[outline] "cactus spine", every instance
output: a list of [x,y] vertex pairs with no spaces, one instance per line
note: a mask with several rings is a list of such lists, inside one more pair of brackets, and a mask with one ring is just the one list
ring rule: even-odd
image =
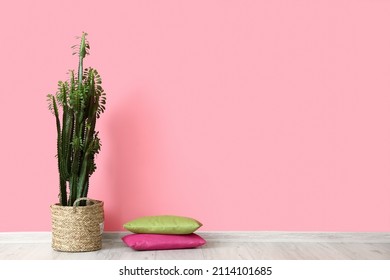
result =
[[[76,79],[74,71],[70,71],[70,77],[68,81],[59,81],[56,95],[48,94],[49,109],[53,112],[56,120],[57,136],[57,155],[60,187],[59,190],[59,203],[64,206],[72,206],[75,200],[81,197],[87,197],[89,186],[89,177],[96,171],[95,157],[100,151],[101,144],[98,134],[95,130],[96,125],[96,121],[105,110],[106,95],[101,85],[101,78],[96,69],[90,68],[83,69],[83,61],[85,56],[89,54],[89,44],[86,38],[87,34],[83,33],[80,39],[80,45],[72,46],[75,50],[74,54],[78,54],[79,58],[78,72]],[[60,114],[59,107],[62,107],[62,124],[59,115]],[[80,202],[81,205],[86,202]]]

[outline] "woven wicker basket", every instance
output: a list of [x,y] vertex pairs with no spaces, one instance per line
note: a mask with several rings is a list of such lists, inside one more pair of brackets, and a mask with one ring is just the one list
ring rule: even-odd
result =
[[[82,198],[75,201],[74,206],[63,206],[56,204],[51,206],[52,226],[52,248],[57,251],[74,252],[82,252],[98,250],[102,248],[102,237],[104,217],[103,202],[101,201]],[[87,206],[75,206],[81,200],[87,200]]]

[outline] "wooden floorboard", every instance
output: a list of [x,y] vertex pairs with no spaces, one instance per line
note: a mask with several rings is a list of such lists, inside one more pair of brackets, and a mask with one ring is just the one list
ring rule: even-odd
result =
[[128,247],[122,242],[121,237],[129,232],[118,232],[114,233],[105,233],[102,250],[83,253],[69,253],[53,251],[50,243],[51,233],[0,233],[0,260],[108,260],[232,260],[347,260],[390,260],[390,233],[333,233],[273,232],[199,232],[198,234],[205,238],[207,242],[204,246],[194,249],[150,251],[135,251]]

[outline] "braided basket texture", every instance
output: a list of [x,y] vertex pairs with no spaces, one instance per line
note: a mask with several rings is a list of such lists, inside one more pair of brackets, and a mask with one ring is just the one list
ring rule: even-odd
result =
[[[102,248],[102,237],[104,218],[103,202],[101,201],[82,198],[76,201],[73,207],[71,206],[63,206],[56,204],[51,206],[52,228],[52,247],[54,250],[68,252],[78,252],[95,251]],[[87,200],[87,206],[76,206],[77,202],[81,200]]]

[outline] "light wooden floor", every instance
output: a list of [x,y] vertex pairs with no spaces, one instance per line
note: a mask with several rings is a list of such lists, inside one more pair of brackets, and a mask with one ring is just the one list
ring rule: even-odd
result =
[[124,245],[120,237],[129,233],[105,233],[102,251],[79,253],[66,253],[53,251],[50,242],[50,233],[0,233],[0,260],[65,259],[110,260],[129,260],[133,259],[142,260],[185,260],[210,259],[215,260],[236,259],[244,259],[255,260],[259,259],[276,260],[390,260],[390,233],[313,233],[279,232],[203,232],[197,233],[206,239],[207,244],[200,248],[194,249],[154,251],[135,251]]

